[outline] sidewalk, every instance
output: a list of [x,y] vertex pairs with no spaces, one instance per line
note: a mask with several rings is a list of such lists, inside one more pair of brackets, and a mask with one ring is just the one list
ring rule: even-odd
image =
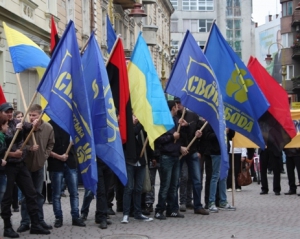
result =
[[[292,239],[300,237],[299,214],[300,197],[296,195],[287,196],[283,193],[288,191],[287,174],[282,174],[281,184],[282,190],[280,196],[275,196],[272,190],[272,175],[268,175],[270,191],[268,195],[259,195],[261,186],[254,182],[250,185],[242,188],[242,192],[235,192],[234,199],[237,211],[231,212],[226,212],[222,211],[208,216],[196,215],[191,209],[184,213],[185,217],[182,219],[172,218],[162,221],[154,219],[152,222],[142,222],[136,221],[131,217],[129,224],[121,224],[122,212],[110,217],[113,224],[105,230],[101,230],[94,222],[95,200],[92,202],[86,228],[73,227],[70,214],[69,197],[62,198],[62,206],[64,214],[64,226],[58,229],[54,228],[49,236],[30,235],[29,232],[21,233],[20,238],[44,239],[49,238],[53,239],[58,238],[96,238],[119,239],[139,239],[143,238],[160,239],[170,238],[175,239],[183,239],[207,238],[218,239],[231,238],[254,239],[252,238]],[[54,218],[52,206],[46,203],[44,207],[45,221],[53,226]],[[14,229],[17,230],[20,220],[20,213],[13,213],[12,218]],[[227,192],[229,203],[232,203],[232,192]],[[81,205],[84,191],[81,188],[79,195]],[[3,223],[1,219],[1,229],[0,236],[3,236]],[[159,187],[159,182],[157,179],[156,186],[156,193],[158,193]]]

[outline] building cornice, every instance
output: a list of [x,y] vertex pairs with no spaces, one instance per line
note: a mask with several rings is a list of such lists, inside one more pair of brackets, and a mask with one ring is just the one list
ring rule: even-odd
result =
[[170,17],[174,11],[175,11],[173,6],[170,1],[171,0],[161,0],[162,3],[166,8],[169,14]]

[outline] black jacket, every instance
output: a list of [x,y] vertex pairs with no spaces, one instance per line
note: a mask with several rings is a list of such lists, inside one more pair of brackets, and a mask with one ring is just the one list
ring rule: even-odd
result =
[[[50,120],[49,122],[52,126],[54,131],[55,139],[55,143],[52,151],[60,155],[65,154],[70,142],[70,135],[54,122],[54,121]],[[75,155],[74,148],[73,145],[68,155],[68,159],[64,162],[55,158],[51,157],[52,156],[48,157],[48,169],[49,171],[60,172],[64,170],[64,165],[67,164],[67,166],[71,169],[75,169],[77,166],[77,158]]]

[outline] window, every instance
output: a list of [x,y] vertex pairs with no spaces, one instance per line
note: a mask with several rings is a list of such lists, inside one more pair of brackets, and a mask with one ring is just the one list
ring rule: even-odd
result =
[[294,40],[293,33],[286,33],[281,35],[282,39],[282,42],[281,42],[284,48],[288,48],[290,47],[294,44]]
[[187,31],[185,30],[190,30],[190,32],[199,32],[199,28],[198,23],[199,25],[198,21],[200,20],[194,19],[184,19],[183,22],[183,27],[184,29],[182,30]]
[[213,11],[214,9],[214,1],[212,0],[182,0],[182,6],[183,10],[190,10],[209,11]]
[[294,76],[294,65],[287,65],[286,68],[287,75],[286,76],[286,80],[289,80],[293,78]]
[[174,55],[178,53],[179,49],[179,41],[171,41],[171,55]]
[[171,4],[172,4],[175,10],[177,10],[178,6],[178,0],[171,0]]
[[171,19],[171,30],[170,28],[171,32],[178,32],[178,20],[177,19],[173,20],[175,19]]
[[200,19],[199,22],[199,32],[209,32],[213,21],[213,19]]
[[213,0],[198,0],[198,10],[201,11],[213,11],[214,9],[214,4]]
[[226,11],[226,16],[229,17],[237,16],[241,16],[241,13],[240,0],[227,0]]
[[283,2],[282,5],[282,14],[283,18],[285,16],[289,16],[293,14],[293,1],[289,1],[287,2]]
[[207,41],[197,41],[198,46],[202,49],[204,49],[206,42]]

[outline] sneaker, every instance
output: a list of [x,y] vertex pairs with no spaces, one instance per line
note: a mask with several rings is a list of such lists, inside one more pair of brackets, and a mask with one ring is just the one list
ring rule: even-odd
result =
[[156,212],[155,214],[155,218],[161,220],[166,220],[166,218],[163,213],[159,212]]
[[121,223],[124,224],[128,224],[129,220],[128,222],[129,216],[128,215],[124,215],[122,220]]
[[227,189],[227,192],[232,192],[232,188],[228,188],[230,189]]
[[220,210],[229,211],[235,211],[236,209],[236,208],[227,203],[224,205],[220,205],[219,208]]
[[169,217],[184,218],[184,215],[179,213],[180,212],[173,212],[171,213],[167,213],[166,216]]
[[107,214],[110,215],[115,215],[116,214],[114,210],[112,208],[108,208],[107,210]]
[[241,192],[243,190],[239,189],[236,189],[236,192]]
[[181,212],[185,212],[186,210],[186,205],[185,204],[181,204],[179,208]]
[[209,207],[209,212],[214,213],[218,213],[218,209],[215,204],[211,204]]
[[140,215],[133,218],[136,220],[145,221],[146,222],[153,221],[153,218],[150,218],[142,214],[140,214]]

